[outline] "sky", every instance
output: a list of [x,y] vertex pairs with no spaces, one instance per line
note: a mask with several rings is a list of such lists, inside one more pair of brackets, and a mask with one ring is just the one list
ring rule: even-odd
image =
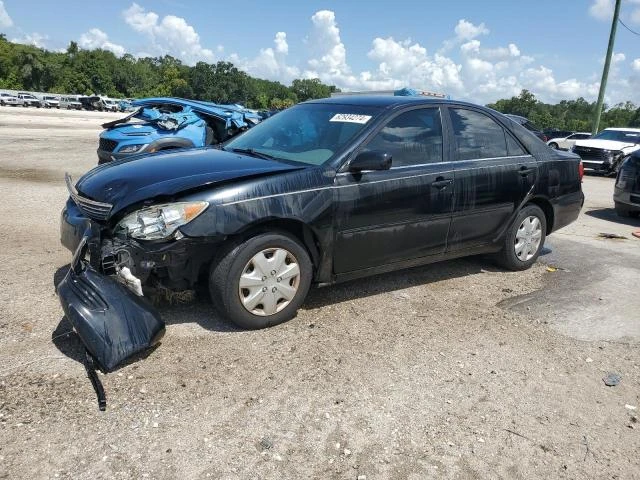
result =
[[[399,0],[391,1],[367,0],[273,0],[269,2],[254,0],[148,0],[72,1],[0,0],[0,30],[11,41],[40,46],[52,50],[64,50],[72,39],[82,48],[104,48],[120,56],[126,52],[139,56],[173,55],[191,66],[200,61],[230,61],[253,76],[289,83],[295,78],[316,78],[345,90],[356,91],[410,87],[445,93],[455,98],[485,103],[517,95],[524,87],[548,103],[582,96],[591,102],[597,98],[615,0],[540,0],[532,1],[498,0]],[[636,35],[619,24],[606,98],[609,105],[629,100],[640,105],[640,0],[622,0],[621,19]]]

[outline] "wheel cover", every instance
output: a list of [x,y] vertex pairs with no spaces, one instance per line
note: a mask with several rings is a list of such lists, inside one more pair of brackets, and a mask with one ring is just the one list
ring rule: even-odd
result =
[[242,271],[238,283],[238,291],[241,303],[247,311],[258,316],[268,316],[273,315],[281,311],[289,305],[296,295],[300,284],[300,267],[297,260],[293,254],[284,248],[268,248],[259,252],[251,258]]
[[539,217],[531,215],[525,218],[520,225],[516,233],[514,244],[514,248],[516,256],[519,260],[525,262],[534,257],[540,246],[542,238],[542,227]]

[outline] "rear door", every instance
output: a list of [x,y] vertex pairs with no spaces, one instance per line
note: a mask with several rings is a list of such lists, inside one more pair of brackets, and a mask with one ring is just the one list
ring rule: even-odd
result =
[[336,176],[336,195],[337,201],[336,224],[336,239],[334,253],[334,272],[339,274],[425,256],[444,253],[451,212],[453,175],[451,164],[442,160],[448,158],[448,150],[444,148],[441,108],[437,107],[421,107],[402,112],[393,117],[367,140],[359,151],[372,150],[383,151],[392,155],[392,169],[381,171],[364,171],[360,173],[342,172]]
[[454,190],[452,220],[448,240],[448,250],[453,251],[479,247],[492,243],[504,228],[514,210],[518,208],[536,181],[537,165],[535,158],[527,153],[524,148],[511,133],[487,113],[467,107],[448,107],[449,119],[451,123],[454,175]]

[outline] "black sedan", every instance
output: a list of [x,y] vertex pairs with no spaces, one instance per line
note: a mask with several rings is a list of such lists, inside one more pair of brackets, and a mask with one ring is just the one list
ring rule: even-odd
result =
[[547,235],[576,220],[583,202],[581,160],[574,154],[551,150],[522,127],[500,113],[468,103],[411,97],[351,97],[309,101],[281,112],[219,148],[178,150],[116,161],[91,170],[76,183],[67,180],[71,195],[62,213],[61,236],[63,245],[76,252],[70,272],[57,288],[63,308],[92,353],[107,367],[156,341],[163,327],[156,312],[140,298],[147,289],[190,290],[201,280],[207,282],[214,305],[227,318],[245,328],[264,328],[293,318],[312,284],[324,285],[379,273],[475,254],[492,253],[505,269],[524,270],[536,262]]
[[640,149],[628,157],[621,165],[617,175],[613,196],[616,213],[622,217],[636,217],[640,216]]

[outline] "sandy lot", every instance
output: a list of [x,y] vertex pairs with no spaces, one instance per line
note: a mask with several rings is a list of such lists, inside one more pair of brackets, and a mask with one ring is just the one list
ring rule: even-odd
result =
[[[0,478],[138,479],[142,478],[297,479],[304,478],[357,479],[494,478],[515,479],[640,478],[640,396],[640,300],[636,290],[640,277],[640,242],[629,234],[640,222],[622,222],[612,212],[612,179],[596,177],[585,178],[586,206],[578,222],[548,238],[549,251],[533,269],[520,273],[502,272],[486,259],[476,258],[423,267],[313,291],[296,319],[266,331],[240,331],[216,317],[207,298],[162,310],[168,326],[162,345],[145,359],[102,377],[108,399],[107,412],[100,412],[81,361],[82,348],[64,319],[53,287],[71,256],[58,242],[58,217],[65,200],[64,171],[78,175],[95,165],[98,125],[119,115],[4,108],[0,108],[0,285]],[[611,371],[623,377],[617,387],[606,387],[601,378]],[[599,232],[620,233],[626,240],[597,239]],[[562,268],[550,273],[548,263]]]

